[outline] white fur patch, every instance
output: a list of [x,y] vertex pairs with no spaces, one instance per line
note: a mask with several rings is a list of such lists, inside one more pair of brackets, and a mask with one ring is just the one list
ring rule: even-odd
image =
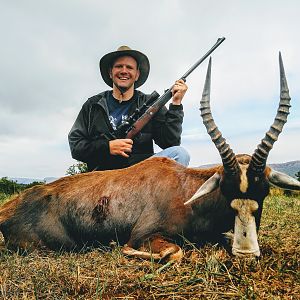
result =
[[240,183],[240,190],[242,193],[246,193],[246,192],[248,188],[248,180],[246,172],[247,172],[248,165],[240,165],[241,174],[240,177],[241,182]]
[[257,202],[253,200],[243,199],[234,199],[231,203],[231,207],[237,211],[237,214],[235,218],[234,235],[233,243],[232,248],[232,254],[239,256],[250,255],[259,256],[260,252],[257,237],[255,218],[253,214],[258,208]]

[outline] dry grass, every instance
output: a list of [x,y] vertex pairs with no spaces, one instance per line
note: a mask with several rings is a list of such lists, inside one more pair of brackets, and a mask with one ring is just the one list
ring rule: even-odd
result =
[[172,264],[162,264],[124,257],[120,252],[120,248],[110,249],[97,249],[84,253],[68,253],[42,252],[36,251],[25,256],[7,251],[3,246],[3,240],[0,241],[0,284],[0,299],[279,299],[299,299],[300,291],[299,272],[300,234],[300,197],[298,193],[292,197],[278,196],[271,196],[266,199],[259,239],[261,247],[262,256],[260,260],[244,260],[232,257],[222,248],[217,245],[207,245],[200,249],[185,246],[185,257],[180,265]]

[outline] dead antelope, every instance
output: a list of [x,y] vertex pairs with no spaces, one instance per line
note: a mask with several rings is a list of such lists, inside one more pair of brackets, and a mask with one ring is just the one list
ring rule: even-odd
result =
[[79,249],[84,246],[104,244],[117,239],[123,246],[123,253],[141,258],[168,259],[180,260],[183,254],[180,247],[172,241],[183,234],[191,242],[197,242],[209,237],[217,237],[230,230],[234,229],[234,239],[232,249],[233,254],[238,255],[253,254],[259,257],[260,253],[257,237],[257,232],[262,212],[264,198],[268,195],[270,183],[285,189],[300,190],[300,182],[287,175],[275,171],[266,165],[268,154],[281,131],[289,113],[290,99],[282,62],[280,57],[281,96],[278,110],[274,123],[252,156],[248,155],[235,155],[225,141],[213,120],[210,108],[210,88],[211,60],[209,64],[201,105],[201,115],[208,132],[220,153],[223,165],[207,169],[186,168],[167,158],[152,158],[126,169],[107,171],[99,171],[62,178],[50,184],[34,187],[24,192],[2,206],[0,210],[0,229],[9,248],[26,248],[43,247],[53,249]]

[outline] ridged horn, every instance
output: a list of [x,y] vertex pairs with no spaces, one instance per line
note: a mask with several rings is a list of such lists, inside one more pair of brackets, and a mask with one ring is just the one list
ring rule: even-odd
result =
[[239,171],[239,166],[236,157],[234,153],[226,142],[221,133],[216,125],[212,116],[210,105],[210,97],[211,75],[211,58],[210,58],[208,66],[204,88],[201,101],[200,102],[200,106],[201,116],[203,120],[203,124],[206,126],[207,132],[211,138],[219,152],[222,160],[224,169],[226,173],[234,175]]
[[269,130],[264,137],[252,156],[250,164],[249,169],[257,173],[261,173],[264,172],[268,155],[279,135],[282,131],[283,127],[287,120],[287,117],[289,113],[289,108],[291,107],[290,102],[291,99],[289,95],[289,91],[286,78],[283,64],[281,54],[279,51],[280,82],[280,100],[279,105],[275,119]]

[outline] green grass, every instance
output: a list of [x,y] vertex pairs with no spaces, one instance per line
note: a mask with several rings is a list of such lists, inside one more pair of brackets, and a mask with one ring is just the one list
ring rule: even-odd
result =
[[216,245],[207,245],[200,249],[185,249],[185,255],[181,264],[161,264],[151,261],[129,258],[122,255],[118,246],[113,249],[95,249],[86,253],[62,253],[35,251],[26,256],[7,251],[0,239],[0,299],[246,299],[299,299],[300,291],[300,273],[299,269],[300,253],[300,195],[296,193],[293,197],[279,196],[269,196],[265,202],[259,240],[262,256],[259,260],[243,259],[232,257],[223,248]]

